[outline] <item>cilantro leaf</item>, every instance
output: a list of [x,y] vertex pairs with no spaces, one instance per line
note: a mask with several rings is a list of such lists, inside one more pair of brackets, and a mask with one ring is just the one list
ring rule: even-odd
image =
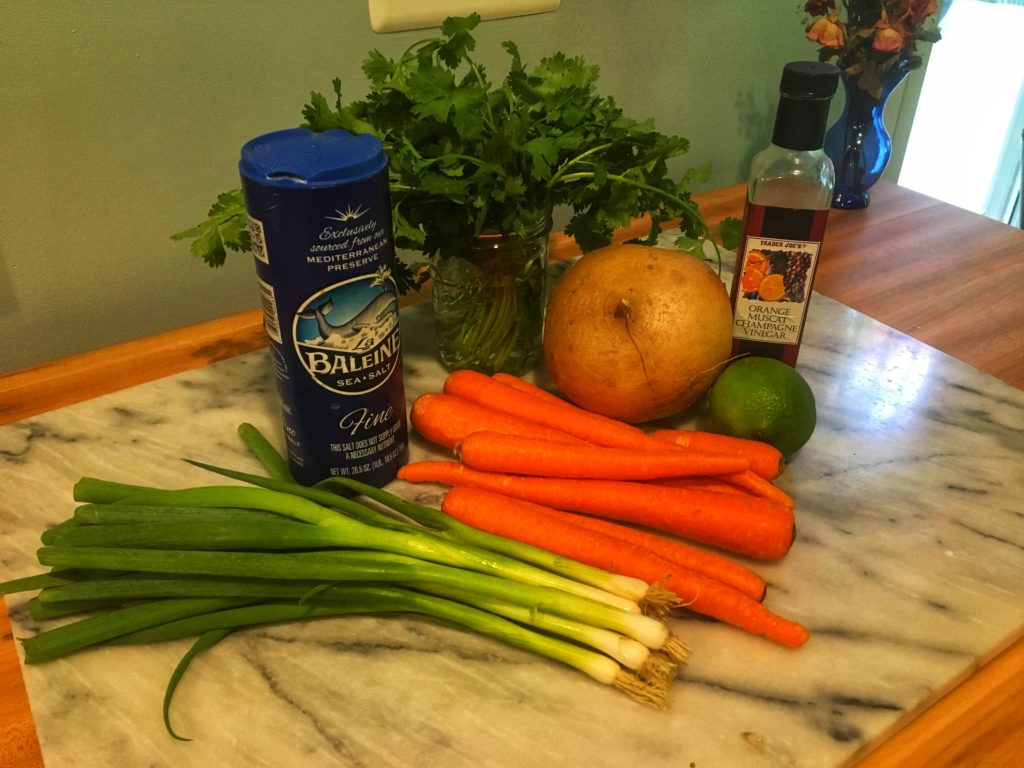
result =
[[248,218],[240,188],[231,191],[220,194],[215,204],[209,210],[206,219],[195,226],[172,235],[171,240],[193,239],[190,249],[193,255],[201,258],[212,267],[222,266],[226,258],[227,250],[242,251],[251,251],[251,242],[248,230]]

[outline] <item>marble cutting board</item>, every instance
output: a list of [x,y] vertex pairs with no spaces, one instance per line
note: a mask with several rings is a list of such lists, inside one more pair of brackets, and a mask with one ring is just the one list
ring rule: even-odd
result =
[[[540,766],[748,768],[835,768],[849,763],[1015,638],[1024,630],[1024,393],[821,296],[813,301],[799,365],[818,397],[819,427],[778,483],[797,500],[798,541],[783,562],[754,565],[769,581],[768,606],[810,628],[812,638],[795,652],[718,624],[680,615],[672,623],[693,650],[692,662],[680,673],[668,712],[651,711],[575,672],[485,639],[415,619],[344,618],[239,632],[196,661],[177,694],[172,715],[177,731],[193,741],[174,741],[164,732],[160,714],[164,684],[188,643],[91,651],[23,671],[47,768],[98,766],[331,766],[389,768],[416,766]],[[39,532],[72,513],[71,485],[83,475],[172,488],[210,482],[212,477],[180,461],[184,457],[257,471],[234,432],[246,420],[280,441],[277,407],[267,352],[257,352],[0,427],[0,580],[34,573]],[[428,307],[402,310],[407,400],[441,386],[445,372],[436,358]],[[22,595],[7,598],[16,638],[37,632]],[[393,491],[437,502],[439,489],[394,483]],[[413,460],[438,454],[413,437]]]

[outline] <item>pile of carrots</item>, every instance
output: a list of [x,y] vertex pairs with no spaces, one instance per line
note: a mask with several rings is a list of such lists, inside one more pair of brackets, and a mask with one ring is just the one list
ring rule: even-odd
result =
[[785,466],[781,453],[768,444],[693,430],[662,430],[651,432],[582,409],[514,375],[458,370],[447,376],[442,393],[421,394],[411,409],[411,424],[425,439],[454,451],[455,460],[411,462],[400,469],[399,478],[412,483],[438,483],[449,486],[441,509],[466,524],[610,571],[641,579],[673,592],[680,606],[795,649],[808,639],[805,627],[776,615],[763,604],[766,593],[764,578],[728,553],[767,561],[782,558],[792,546],[795,530],[793,499],[772,483]]

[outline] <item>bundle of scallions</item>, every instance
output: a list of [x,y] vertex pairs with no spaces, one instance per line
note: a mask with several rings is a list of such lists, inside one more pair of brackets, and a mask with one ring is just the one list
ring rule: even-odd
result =
[[280,456],[252,425],[243,424],[238,431],[268,472],[264,477],[193,463],[242,483],[166,490],[83,477],[74,487],[75,500],[82,503],[70,518],[43,533],[37,560],[50,571],[1,583],[0,594],[40,590],[28,603],[36,621],[63,620],[22,642],[27,663],[46,662],[93,646],[151,643],[191,637],[196,639],[171,676],[164,698],[164,723],[175,738],[168,714],[174,691],[192,659],[233,631],[248,626],[357,614],[419,615],[482,634],[569,665],[648,704],[664,708],[670,683],[688,652],[662,620],[673,596],[641,581],[612,574],[462,524],[440,511],[347,478],[336,478],[310,488],[293,483]]

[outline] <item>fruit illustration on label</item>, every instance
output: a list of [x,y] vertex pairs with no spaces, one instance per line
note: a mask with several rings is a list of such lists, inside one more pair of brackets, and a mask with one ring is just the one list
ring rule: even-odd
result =
[[740,279],[740,286],[745,298],[769,302],[782,301],[801,302],[805,301],[807,276],[811,262],[811,257],[809,253],[798,251],[767,251],[751,250],[747,256]]
[[765,276],[761,281],[758,290],[761,299],[765,301],[779,301],[786,297],[784,282],[782,275],[776,273],[772,273]]

